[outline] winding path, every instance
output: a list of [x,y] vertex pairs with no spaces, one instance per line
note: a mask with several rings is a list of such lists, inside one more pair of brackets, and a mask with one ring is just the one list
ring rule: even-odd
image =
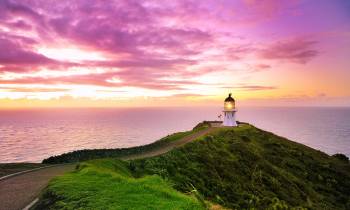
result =
[[178,140],[170,143],[160,148],[155,149],[151,151],[148,151],[144,153],[134,154],[136,155],[131,155],[120,159],[127,160],[138,159],[142,158],[151,157],[163,154],[177,147],[179,147],[194,140],[211,132],[215,129],[217,128],[215,127],[210,127],[192,134],[186,136],[181,139]]
[[[39,196],[41,191],[46,187],[48,183],[53,177],[64,174],[66,172],[71,171],[75,168],[75,164],[69,164],[67,165],[59,165],[47,168],[36,170],[10,177],[6,179],[0,180],[0,210],[19,210],[23,209],[35,200]],[[129,156],[121,159],[127,160],[136,159],[155,156],[165,153],[177,147],[181,146],[198,138],[207,134],[215,129],[215,127],[210,127],[200,131],[186,136],[179,140],[170,143],[161,148],[158,148],[154,150],[147,152]]]
[[71,171],[75,168],[75,164],[71,164],[67,165],[62,165],[45,168],[17,175],[0,181],[0,210],[19,210],[24,208],[39,196],[40,192],[45,188],[48,183],[53,177],[64,174],[66,172]]

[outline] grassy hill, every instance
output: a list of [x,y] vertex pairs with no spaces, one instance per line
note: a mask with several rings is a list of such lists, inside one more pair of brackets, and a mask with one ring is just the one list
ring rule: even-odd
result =
[[[54,180],[46,190],[40,203],[41,205],[47,203],[46,207],[50,206],[71,207],[77,202],[93,205],[93,200],[106,207],[123,203],[136,193],[140,198],[144,197],[148,199],[164,199],[156,193],[145,191],[141,193],[131,185],[139,180],[152,179],[152,185],[160,189],[167,189],[180,197],[174,197],[169,200],[158,202],[165,204],[159,208],[157,202],[148,209],[164,209],[169,203],[174,198],[183,198],[186,202],[179,201],[179,206],[171,209],[189,209],[204,208],[199,205],[202,199],[196,200],[191,197],[182,197],[197,189],[196,197],[204,199],[213,203],[217,203],[224,207],[234,209],[350,209],[350,163],[344,155],[329,156],[324,153],[256,128],[250,125],[242,125],[235,128],[221,128],[203,137],[160,156],[130,161],[110,160],[98,160],[81,164],[78,171]],[[122,181],[117,175],[111,175],[112,171],[123,174],[133,181],[125,185],[124,192],[116,192],[114,188]],[[144,204],[141,202],[130,209],[144,209]],[[120,206],[113,206],[113,209],[125,209]],[[105,170],[109,171],[106,175]]]
[[185,192],[194,187],[208,199],[230,208],[237,209],[274,209],[277,205],[279,209],[297,208],[320,209],[350,209],[350,166],[347,160],[331,157],[324,153],[248,125],[235,128],[223,128],[207,136],[161,156],[129,162],[130,167],[134,174],[141,176],[145,174],[157,174],[174,183],[174,187],[180,191]]
[[123,158],[135,155],[139,155],[153,151],[164,147],[184,137],[200,131],[209,127],[207,123],[199,123],[196,127],[189,131],[179,132],[169,135],[153,143],[141,146],[128,148],[106,149],[88,149],[75,151],[47,158],[42,161],[43,164],[50,164],[69,163],[78,162],[95,159],[102,158]]
[[128,168],[128,163],[118,160],[102,159],[100,160],[93,160],[80,164],[76,171],[52,180],[42,196],[40,202],[33,208],[38,209],[89,209],[93,210],[102,209],[138,209],[142,210],[155,209],[178,209],[199,210],[204,208],[200,202],[193,196],[183,194],[173,189],[169,184],[157,175],[147,176],[140,178],[134,178]]

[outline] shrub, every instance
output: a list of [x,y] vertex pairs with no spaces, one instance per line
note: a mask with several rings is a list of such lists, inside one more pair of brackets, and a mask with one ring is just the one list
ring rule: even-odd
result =
[[338,153],[331,156],[333,157],[344,162],[348,163],[349,162],[349,158],[345,155],[340,153]]

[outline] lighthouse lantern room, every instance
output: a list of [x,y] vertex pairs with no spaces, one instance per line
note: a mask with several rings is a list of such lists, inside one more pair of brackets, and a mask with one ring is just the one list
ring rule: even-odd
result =
[[235,118],[235,114],[237,110],[236,110],[235,106],[235,102],[234,98],[231,97],[231,92],[228,97],[225,99],[224,104],[224,117],[223,126],[237,126],[236,120]]

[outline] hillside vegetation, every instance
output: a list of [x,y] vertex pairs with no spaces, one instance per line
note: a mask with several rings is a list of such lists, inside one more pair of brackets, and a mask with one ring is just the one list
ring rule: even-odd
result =
[[208,123],[201,123],[192,130],[183,132],[178,132],[167,136],[153,143],[141,146],[128,148],[106,149],[92,149],[80,150],[67,153],[56,156],[53,156],[43,160],[42,163],[45,164],[51,164],[68,163],[77,162],[95,159],[102,158],[124,158],[129,156],[138,155],[153,151],[166,146],[184,137],[204,129],[208,127]]
[[157,174],[172,182],[177,190],[186,192],[195,187],[207,199],[233,209],[300,209],[304,208],[311,209],[350,209],[350,166],[347,159],[328,156],[324,153],[248,125],[243,125],[237,128],[223,128],[211,134],[161,156],[133,161],[129,163],[131,171],[137,176],[142,176],[146,174]]
[[[333,157],[324,153],[267,132],[246,124],[242,124],[238,127],[217,129],[209,134],[183,146],[159,156],[129,161],[123,161],[115,159],[94,160],[82,163],[77,171],[56,179],[51,183],[42,196],[39,207],[58,209],[155,209],[202,209],[205,203],[216,203],[220,206],[232,209],[316,209],[343,210],[350,209],[350,164],[346,156],[337,154]],[[167,141],[175,141],[179,139],[173,136],[161,143],[154,144],[163,144]],[[204,123],[194,129],[201,129],[208,126]],[[195,191],[197,200],[189,196]],[[164,189],[167,193],[160,193]]]
[[145,176],[141,178],[134,178],[128,168],[126,162],[116,160],[104,159],[90,161],[80,164],[76,171],[57,178],[51,181],[49,185],[45,190],[39,202],[33,209],[65,209],[69,210],[82,209],[89,209],[93,210],[102,209],[138,209],[142,210],[155,209],[180,209],[197,210],[204,209],[203,205],[193,196],[183,194],[173,189],[169,184],[160,177],[156,175],[149,176]]

